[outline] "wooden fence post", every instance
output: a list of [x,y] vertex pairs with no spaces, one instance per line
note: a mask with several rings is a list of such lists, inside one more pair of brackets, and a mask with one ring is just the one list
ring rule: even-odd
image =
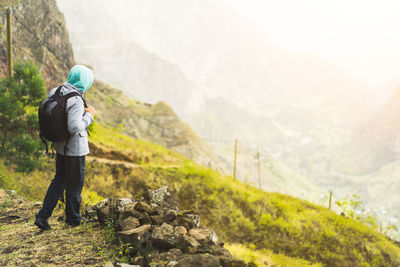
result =
[[235,143],[234,158],[234,166],[233,175],[233,179],[236,180],[236,168],[237,152],[237,143],[238,143],[237,139],[235,139]]
[[13,76],[13,64],[12,45],[12,41],[11,22],[11,12],[10,8],[7,8],[6,11],[6,15],[7,33],[7,60],[8,74],[8,78],[14,77]]
[[259,189],[262,189],[261,184],[261,173],[260,162],[260,158],[259,149],[257,145],[257,157],[258,173],[258,181]]

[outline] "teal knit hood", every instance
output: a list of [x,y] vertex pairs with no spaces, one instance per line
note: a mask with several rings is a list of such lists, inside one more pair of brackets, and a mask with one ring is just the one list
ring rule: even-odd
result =
[[93,83],[94,79],[94,75],[93,71],[86,67],[82,65],[76,65],[71,68],[68,78],[68,83],[69,83],[77,88],[84,93],[90,88]]

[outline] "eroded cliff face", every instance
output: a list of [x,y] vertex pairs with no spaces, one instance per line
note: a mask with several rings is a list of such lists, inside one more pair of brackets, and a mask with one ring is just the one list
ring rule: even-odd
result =
[[[25,60],[29,59],[40,66],[46,82],[47,89],[50,89],[64,81],[69,70],[74,63],[72,47],[69,41],[68,33],[66,29],[64,16],[59,10],[55,0],[34,0],[30,1],[7,1],[3,3],[0,2],[0,8],[3,14],[5,6],[11,6],[11,14],[13,42],[13,50],[14,60]],[[6,16],[0,16],[0,75],[6,75],[7,71],[6,62]]]

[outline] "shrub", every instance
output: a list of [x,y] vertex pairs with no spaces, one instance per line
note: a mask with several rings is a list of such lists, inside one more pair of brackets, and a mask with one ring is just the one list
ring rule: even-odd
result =
[[38,134],[39,127],[38,120],[37,109],[39,105],[46,97],[45,85],[44,80],[39,70],[31,61],[23,63],[17,61],[14,67],[14,76],[11,78],[4,78],[0,80],[0,115],[0,157],[4,158],[8,164],[16,164],[18,171],[29,172],[36,168],[38,164],[40,141]]

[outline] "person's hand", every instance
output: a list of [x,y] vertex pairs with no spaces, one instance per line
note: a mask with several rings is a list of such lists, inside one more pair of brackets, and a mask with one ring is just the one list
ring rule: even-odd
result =
[[96,111],[94,107],[90,106],[87,108],[85,108],[85,111],[92,114],[94,117],[96,115]]

